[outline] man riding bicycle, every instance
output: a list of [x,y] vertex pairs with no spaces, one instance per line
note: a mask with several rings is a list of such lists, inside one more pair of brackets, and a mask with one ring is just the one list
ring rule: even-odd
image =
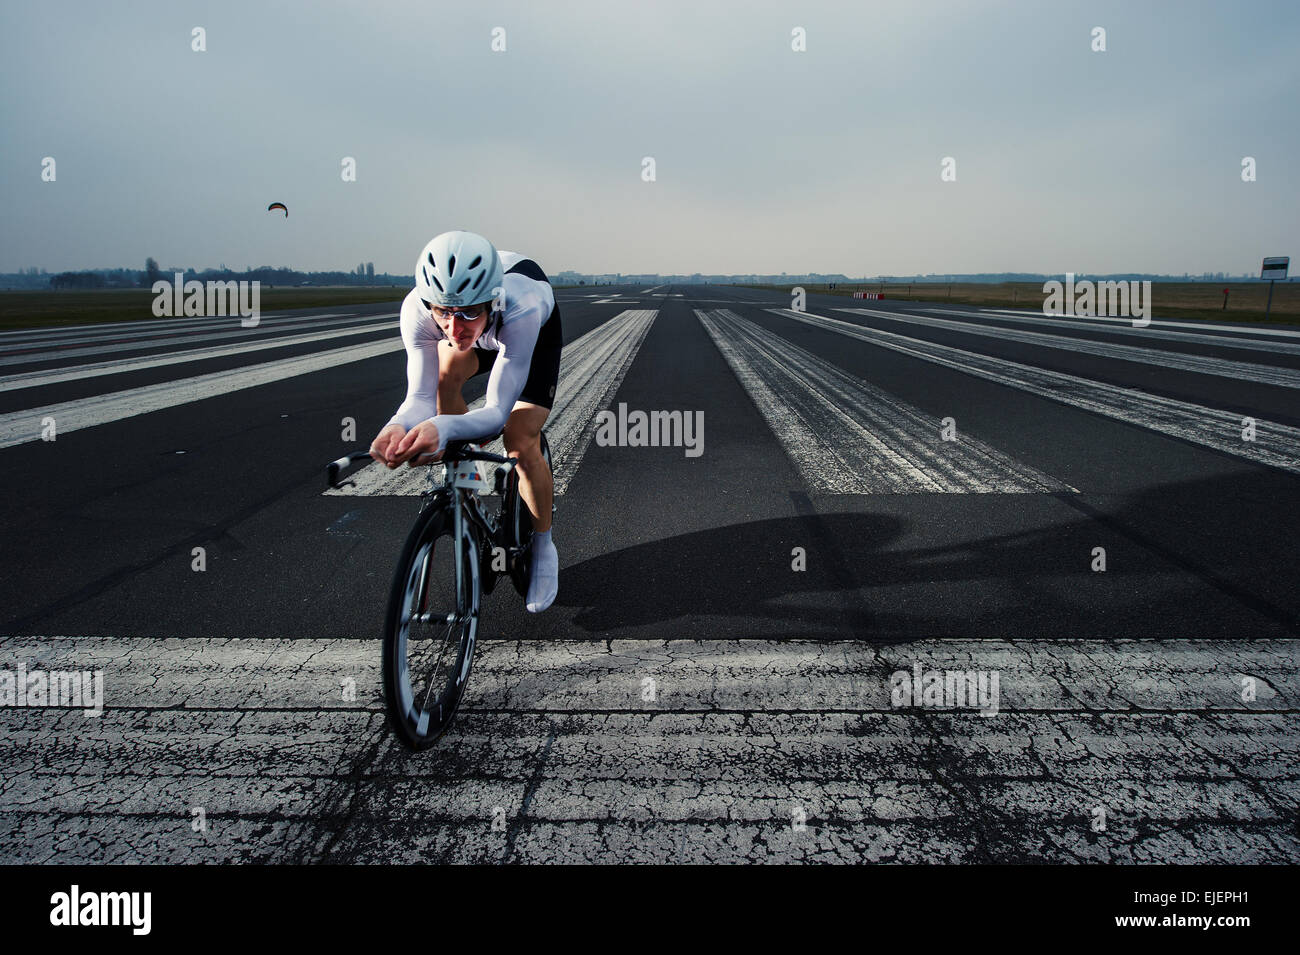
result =
[[[549,608],[558,593],[558,556],[551,535],[553,488],[551,472],[541,452],[540,434],[554,400],[561,355],[561,314],[547,277],[535,262],[516,253],[498,252],[486,238],[473,233],[452,230],[436,237],[425,246],[416,265],[415,286],[401,305],[400,328],[407,355],[408,391],[404,402],[371,444],[371,456],[392,468],[425,454],[441,455],[448,441],[484,439],[502,432],[507,455],[518,458],[519,491],[533,518],[531,573],[525,607],[533,613]],[[484,407],[469,412],[461,391],[466,380],[489,372]]]

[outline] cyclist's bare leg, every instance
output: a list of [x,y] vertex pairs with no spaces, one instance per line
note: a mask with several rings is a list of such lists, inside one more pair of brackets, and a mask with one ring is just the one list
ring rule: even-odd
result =
[[439,373],[437,408],[439,414],[464,414],[469,410],[462,394],[462,389],[466,381],[478,371],[479,364],[477,352],[471,348],[461,352],[448,341],[443,340],[438,345]]
[[551,409],[517,400],[508,418],[502,438],[507,454],[518,459],[519,491],[532,516],[534,530],[543,533],[551,529],[552,519],[553,483],[551,471],[541,453],[540,434]]

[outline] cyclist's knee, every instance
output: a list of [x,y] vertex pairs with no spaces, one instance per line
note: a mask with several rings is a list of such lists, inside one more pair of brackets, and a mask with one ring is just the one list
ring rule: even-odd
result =
[[533,430],[522,426],[513,421],[508,421],[503,434],[503,442],[508,454],[530,460],[536,457],[540,457],[540,431]]
[[518,449],[540,454],[540,434],[547,415],[547,410],[518,404],[508,417],[504,429],[503,442],[508,449]]

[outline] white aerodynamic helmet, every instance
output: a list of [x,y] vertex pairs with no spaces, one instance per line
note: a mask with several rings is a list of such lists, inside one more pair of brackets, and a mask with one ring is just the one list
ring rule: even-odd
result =
[[503,273],[497,251],[491,242],[481,235],[464,231],[448,231],[437,236],[424,247],[416,264],[415,279],[419,297],[426,302],[442,307],[465,307],[492,300],[503,281]]

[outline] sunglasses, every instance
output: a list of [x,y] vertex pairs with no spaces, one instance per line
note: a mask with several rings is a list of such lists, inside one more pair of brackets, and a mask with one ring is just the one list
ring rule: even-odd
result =
[[461,309],[448,309],[434,306],[430,301],[421,300],[424,306],[440,318],[449,319],[458,317],[463,321],[471,321],[481,317],[486,313],[486,308],[483,304],[471,306],[469,310]]

